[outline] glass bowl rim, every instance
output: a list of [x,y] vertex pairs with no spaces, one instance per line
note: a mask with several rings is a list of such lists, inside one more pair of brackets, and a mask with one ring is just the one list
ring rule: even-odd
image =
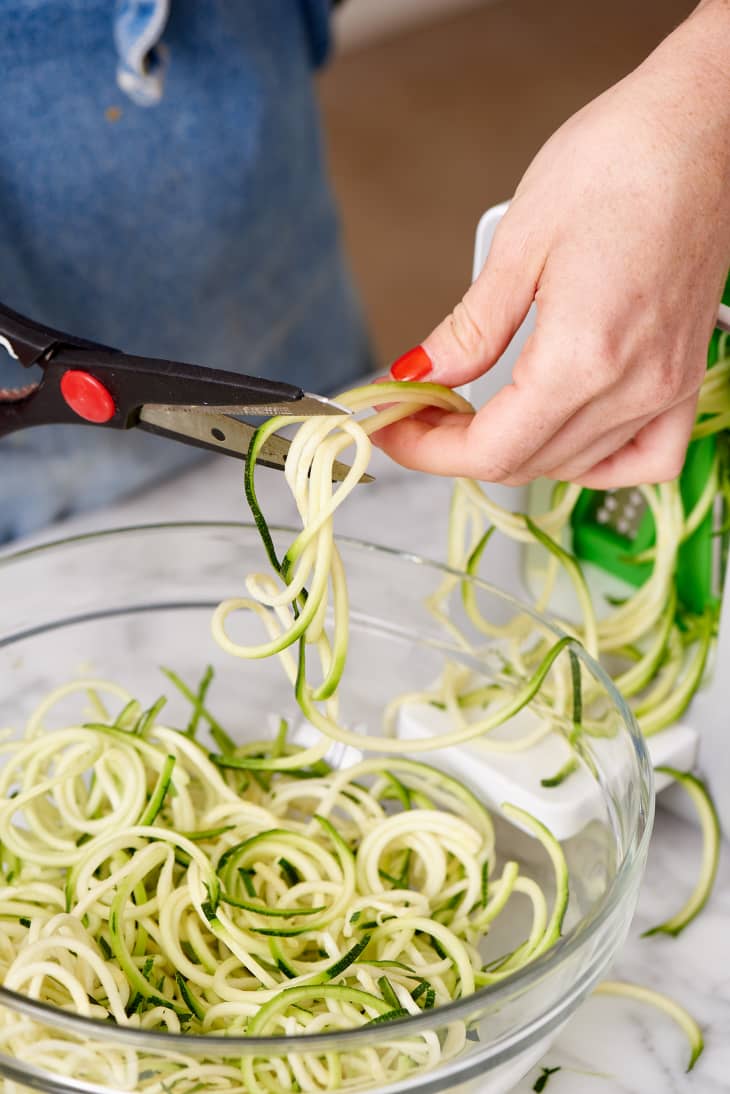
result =
[[[93,1039],[164,1052],[188,1051],[193,1055],[276,1053],[292,1052],[294,1042],[299,1052],[370,1045],[391,1038],[395,1029],[399,1038],[416,1034],[465,1018],[484,1004],[522,993],[549,974],[594,938],[620,905],[644,859],[652,831],[655,806],[653,770],[647,748],[631,710],[601,665],[576,641],[570,645],[598,680],[619,712],[635,753],[639,777],[639,811],[644,823],[640,835],[635,834],[597,907],[539,958],[503,980],[428,1011],[387,1024],[296,1036],[230,1036],[223,1034],[194,1034],[163,1032],[121,1026],[56,1008],[0,986],[0,1003],[40,1023]],[[259,533],[255,523],[242,521],[180,521],[140,523],[71,534],[0,553],[0,569],[63,548],[83,545],[99,540],[159,532],[236,531]],[[477,587],[520,609],[560,638],[569,636],[551,619],[490,582],[418,554],[338,534],[335,541],[361,551],[395,559],[470,581]],[[490,1056],[506,1041],[533,1041],[543,1034],[556,1003],[551,1008],[487,1045]],[[271,524],[271,534],[297,535],[300,530],[288,525]],[[591,982],[590,968],[584,969],[580,979]],[[67,624],[80,621],[72,616]]]

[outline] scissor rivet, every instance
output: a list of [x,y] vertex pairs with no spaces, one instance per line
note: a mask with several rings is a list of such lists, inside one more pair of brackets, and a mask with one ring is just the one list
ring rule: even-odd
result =
[[111,420],[114,416],[116,409],[113,397],[101,381],[89,373],[79,370],[69,370],[62,375],[60,382],[60,388],[64,401],[78,416],[86,421],[97,424],[103,424]]
[[221,429],[217,428],[213,428],[211,431],[213,437],[217,440],[222,442],[226,439],[225,434]]

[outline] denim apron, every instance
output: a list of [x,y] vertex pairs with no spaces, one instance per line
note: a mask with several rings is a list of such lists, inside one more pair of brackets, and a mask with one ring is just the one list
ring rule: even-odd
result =
[[[0,301],[50,325],[140,354],[186,360],[283,379],[325,393],[348,383],[370,366],[367,338],[341,252],[336,214],[325,174],[311,69],[327,54],[328,0],[118,0],[0,0]],[[0,539],[10,538],[80,509],[103,504],[183,468],[200,455],[194,449],[132,431],[124,434],[86,427],[44,427],[0,439]],[[20,386],[28,377],[0,349],[0,388]]]

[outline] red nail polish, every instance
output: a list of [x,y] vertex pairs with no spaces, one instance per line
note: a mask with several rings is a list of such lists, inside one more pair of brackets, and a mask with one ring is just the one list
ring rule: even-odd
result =
[[409,350],[394,362],[391,368],[391,376],[397,381],[421,381],[432,371],[432,361],[422,346],[420,345]]

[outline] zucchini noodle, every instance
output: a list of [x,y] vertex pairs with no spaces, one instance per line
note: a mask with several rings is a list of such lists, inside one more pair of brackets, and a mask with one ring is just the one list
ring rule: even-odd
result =
[[[450,515],[448,557],[452,567],[476,574],[489,565],[489,541],[492,528],[543,555],[541,590],[534,593],[536,611],[549,610],[559,570],[563,571],[575,590],[580,618],[558,618],[558,622],[600,660],[632,708],[644,735],[654,735],[677,721],[701,685],[717,628],[718,605],[712,601],[701,613],[692,614],[678,604],[675,583],[679,550],[719,501],[728,515],[730,463],[725,439],[721,436],[705,484],[690,510],[684,511],[679,482],[639,488],[653,519],[656,540],[651,548],[635,556],[633,562],[652,564],[648,579],[621,602],[598,603],[578,559],[570,553],[570,520],[581,492],[576,486],[559,485],[547,510],[530,516],[508,511],[491,499],[478,482],[457,480]],[[718,342],[719,359],[708,371],[701,390],[695,436],[712,436],[727,428],[730,417],[730,341],[723,335]],[[466,585],[463,592],[465,608],[472,622],[487,634],[499,634],[510,642],[512,661],[524,674],[534,670],[549,648],[548,638],[525,651],[524,635],[535,632],[528,619],[513,618],[503,629],[480,617],[471,592]],[[436,604],[451,591],[447,581],[434,600]],[[550,682],[541,692],[541,701],[550,700]],[[583,727],[600,729],[599,719]],[[535,579],[539,569],[533,566],[530,575]]]
[[[644,735],[650,738],[678,721],[703,683],[717,631],[720,602],[712,599],[701,612],[692,613],[679,603],[676,584],[679,550],[719,504],[726,524],[715,533],[727,537],[730,506],[730,454],[726,436],[719,436],[705,484],[693,504],[685,511],[679,481],[639,488],[653,518],[655,544],[632,560],[652,566],[648,578],[624,600],[599,604],[579,560],[570,552],[571,518],[581,489],[558,484],[547,510],[532,516],[508,511],[494,501],[476,481],[457,480],[450,513],[448,558],[451,565],[474,575],[489,564],[489,542],[495,529],[530,549],[532,564],[540,551],[543,566],[530,565],[531,582],[541,577],[543,587],[534,593],[536,611],[549,610],[560,569],[574,588],[580,618],[556,618],[560,625],[579,640],[600,661],[626,699]],[[707,789],[689,774],[672,772],[698,803],[705,843],[701,880],[686,908],[658,930],[677,934],[699,913],[709,897],[715,879],[718,839],[718,821]],[[512,664],[524,675],[534,672],[551,650],[551,638],[534,642],[535,629],[527,618],[514,617],[505,627],[497,627],[479,614],[472,589],[465,583],[461,594],[471,622],[486,634],[499,635],[508,642]],[[730,340],[724,335],[718,341],[718,361],[708,370],[700,393],[694,438],[714,436],[730,426]],[[577,741],[560,715],[565,701],[555,690],[561,676],[553,673],[545,682],[533,709],[544,708],[549,728],[561,730],[571,746]],[[591,680],[584,685],[581,731],[599,733],[606,731]],[[472,685],[467,677],[451,698],[450,708],[463,706]],[[437,608],[453,587],[448,578],[433,600]]]
[[[266,440],[293,420],[285,417],[271,418],[260,426],[253,438],[246,465],[246,495],[274,573],[247,575],[247,597],[230,598],[219,605],[212,619],[212,634],[220,646],[233,656],[249,659],[278,655],[306,719],[328,739],[369,751],[400,753],[404,743],[393,735],[393,720],[399,705],[414,695],[396,700],[386,712],[382,734],[369,725],[367,735],[348,728],[341,717],[336,692],[345,667],[348,639],[348,606],[346,577],[334,537],[334,513],[357,485],[369,462],[371,433],[427,407],[473,414],[473,407],[458,394],[434,384],[385,382],[354,389],[336,397],[340,404],[353,412],[353,416],[302,418],[287,458],[286,475],[303,528],[280,560],[255,492],[256,461]],[[523,676],[503,680],[479,718],[466,718],[459,702],[448,703],[449,676],[425,699],[446,702],[454,724],[447,732],[408,740],[408,752],[432,751],[478,739],[485,750],[510,751],[528,747],[537,737],[533,731],[517,742],[490,741],[490,734],[507,723],[540,693],[547,714],[568,717],[573,695],[566,658],[560,656],[570,642],[552,637],[529,666],[518,648],[511,649],[513,665]],[[237,642],[230,636],[230,622],[237,613],[252,613],[261,621],[268,640],[254,645]],[[546,537],[568,518],[577,493],[568,488],[556,508],[533,532]],[[438,593],[430,605],[462,648],[480,654],[441,609]],[[353,448],[351,468],[341,484],[333,485],[333,463],[347,447]],[[522,518],[504,518],[528,539],[533,535]],[[467,602],[467,610],[479,629],[489,632],[489,626]],[[551,541],[551,549],[573,566],[569,556]],[[448,559],[458,564],[452,535]],[[525,632],[534,638],[535,621],[531,618]],[[581,593],[587,610],[591,610],[587,589]],[[458,524],[462,514],[456,506],[451,519]],[[447,579],[449,591],[460,579],[456,576]],[[538,738],[550,731],[550,723],[537,731]],[[356,413],[375,411],[357,420]],[[589,649],[598,643],[588,635]],[[291,649],[298,644],[296,663]],[[316,660],[316,679],[311,664]]]
[[[0,1012],[0,1050],[59,1074],[145,1094],[217,1090],[238,1094],[281,1094],[387,1085],[461,1053],[469,1034],[465,1022],[400,1034],[396,1023],[505,979],[546,953],[560,938],[569,899],[568,867],[560,844],[536,818],[505,802],[503,815],[533,838],[553,882],[546,886],[499,850],[490,815],[468,788],[443,771],[403,756],[476,740],[485,751],[525,749],[555,730],[576,746],[582,733],[611,734],[611,712],[583,671],[574,649],[576,638],[597,656],[610,655],[647,731],[658,732],[677,717],[702,679],[714,629],[714,615],[677,619],[673,582],[678,546],[700,523],[713,501],[709,487],[687,517],[675,487],[642,488],[657,528],[649,578],[634,595],[605,615],[596,612],[584,574],[562,540],[580,490],[558,486],[548,512],[529,518],[500,509],[474,482],[456,483],[447,556],[452,567],[474,574],[489,555],[490,527],[547,553],[538,609],[545,610],[562,570],[572,583],[582,616],[561,639],[526,614],[505,625],[483,618],[467,581],[453,573],[429,603],[459,646],[477,657],[481,650],[443,609],[447,592],[460,587],[466,616],[480,637],[499,635],[508,650],[495,683],[449,665],[430,691],[416,694],[449,713],[450,730],[405,743],[392,734],[402,696],[384,712],[382,731],[355,732],[342,718],[338,695],[347,657],[349,614],[346,574],[334,538],[333,517],[368,468],[372,432],[428,407],[471,414],[467,401],[438,385],[386,383],[355,389],[338,398],[354,416],[300,419],[285,470],[303,527],[280,558],[256,497],[255,466],[266,439],[296,419],[270,418],[255,433],[245,468],[246,493],[272,569],[247,576],[245,595],[225,600],[212,615],[212,634],[224,651],[245,659],[277,656],[301,709],[322,740],[301,749],[288,740],[285,722],[274,738],[239,745],[209,710],[210,668],[195,690],[167,669],[167,679],[192,705],[186,729],[163,722],[164,697],[147,709],[116,684],[88,679],[60,688],[39,705],[20,740],[1,739],[0,802],[0,977],[6,988],[85,1017],[138,1029],[188,1033],[292,1037],[394,1022],[392,1035],[364,1048],[317,1052],[298,1047],[286,1055],[191,1059],[176,1051],[151,1057],[116,1045],[98,1047],[6,1009]],[[44,729],[49,713],[76,692],[91,711],[59,732]],[[325,760],[333,740],[379,754],[333,771]],[[524,936],[507,952],[489,950],[495,925],[514,942],[516,902],[529,911]],[[704,395],[702,423],[725,421],[717,373]],[[684,925],[707,898],[714,873],[710,862],[703,872],[704,887],[664,930]],[[490,736],[528,706],[537,717],[517,740]],[[253,617],[263,634],[257,643],[233,638],[238,613]],[[333,465],[349,447],[350,468],[340,485],[332,485]],[[546,784],[569,779],[575,763],[570,759]],[[218,751],[209,751],[196,737],[205,724]],[[727,479],[718,463],[713,483]]]
[[704,1049],[704,1039],[701,1028],[692,1016],[672,998],[643,986],[621,981],[604,981],[595,990],[595,994],[621,997],[630,1001],[648,1005],[665,1014],[673,1020],[685,1034],[690,1045],[691,1053],[686,1071],[691,1072]]
[[[58,689],[31,715],[22,738],[0,743],[0,837],[2,860],[0,973],[4,987],[59,1008],[123,1026],[200,1034],[295,1035],[340,1030],[416,1015],[508,977],[547,950],[559,937],[568,899],[567,865],[559,844],[528,813],[514,809],[513,820],[538,837],[557,893],[550,912],[542,885],[513,861],[499,868],[492,818],[474,794],[451,776],[409,758],[370,758],[338,772],[321,759],[282,769],[279,761],[307,755],[288,743],[285,723],[273,739],[251,742],[222,759],[208,752],[194,735],[200,721],[214,720],[205,703],[213,671],[208,670],[197,692],[167,673],[194,705],[193,732],[171,728],[160,720],[164,699],[145,710],[120,687],[91,679]],[[5,1052],[58,1072],[121,1089],[165,1094],[168,1079],[184,1090],[213,1089],[254,1092],[347,1089],[396,1081],[410,1071],[429,1068],[464,1049],[467,1033],[464,1022],[450,1022],[440,1037],[434,1028],[340,1053],[293,1052],[284,1058],[247,1056],[232,1064],[168,1054],[152,1056],[45,1032],[38,1024],[5,1008],[0,1011],[0,1044]],[[528,897],[533,921],[520,945],[486,964],[485,941],[495,924],[513,919],[512,902]],[[45,731],[45,718],[72,693],[91,703],[90,716],[60,731]]]
[[[311,421],[300,428],[287,464],[287,476],[304,528],[280,562],[277,556],[253,488],[256,460],[261,443],[285,423],[273,420],[262,426],[251,447],[246,474],[247,496],[276,577],[251,575],[247,582],[250,600],[228,600],[219,607],[213,622],[213,635],[228,652],[241,657],[289,656],[289,646],[300,641],[294,693],[307,720],[331,740],[388,753],[398,751],[402,744],[393,733],[399,706],[422,699],[447,710],[452,727],[448,732],[408,741],[409,750],[424,751],[478,739],[483,751],[504,749],[506,743],[490,741],[488,736],[530,703],[543,717],[537,729],[506,745],[509,750],[528,749],[555,729],[575,748],[582,733],[611,734],[610,718],[594,681],[583,682],[579,661],[571,654],[569,682],[565,660],[557,656],[570,640],[557,641],[549,634],[536,641],[534,617],[518,616],[505,625],[488,620],[480,613],[472,585],[453,574],[431,598],[430,608],[464,650],[476,651],[443,605],[459,583],[469,622],[482,634],[506,639],[510,656],[504,676],[506,699],[500,687],[478,689],[469,672],[447,670],[429,693],[412,693],[393,701],[385,714],[384,735],[364,737],[343,725],[334,695],[343,671],[347,646],[345,578],[333,538],[332,515],[365,471],[368,434],[427,403],[467,413],[471,408],[456,396],[444,396],[431,385],[383,385],[344,394],[338,401],[353,411],[372,409],[386,398],[395,404],[361,421]],[[717,603],[694,615],[679,607],[675,582],[679,549],[697,530],[721,497],[727,514],[730,485],[726,444],[719,444],[701,494],[685,513],[679,482],[639,487],[656,529],[654,545],[635,560],[652,566],[648,577],[632,594],[598,612],[580,562],[569,550],[570,521],[582,489],[558,483],[548,510],[533,516],[510,512],[494,502],[477,482],[457,479],[451,507],[447,559],[450,566],[473,576],[489,557],[489,541],[494,530],[548,555],[534,609],[547,611],[561,570],[573,586],[581,618],[558,620],[607,669],[625,695],[645,735],[656,734],[677,721],[701,685],[717,625]],[[717,868],[718,828],[716,815],[706,789],[689,775],[674,773],[697,802],[703,821],[705,848],[700,882],[684,909],[657,930],[677,934],[697,915],[709,897]],[[730,426],[730,358],[727,338],[719,343],[719,361],[708,372],[700,396],[694,438],[711,436]],[[251,648],[234,643],[226,632],[227,619],[238,610],[261,610],[277,611],[277,620],[265,620],[270,641]],[[534,922],[544,941],[527,940],[517,954],[535,954],[555,940],[538,894],[534,895]],[[332,488],[331,474],[334,458],[350,445],[355,448],[352,470],[340,488]],[[307,645],[316,645],[322,684],[312,684],[308,679]],[[559,786],[579,765],[571,758],[542,785]],[[484,713],[475,720],[464,717],[472,695],[481,691]],[[331,636],[325,627],[331,594]],[[508,970],[514,955],[497,968]],[[696,1041],[693,1062],[702,1046]],[[515,820],[515,810],[503,810]]]
[[[147,709],[117,685],[86,679],[59,689],[30,716],[23,739],[0,742],[6,761],[0,775],[1,915],[8,928],[0,947],[0,970],[5,987],[89,1018],[136,1028],[185,1033],[293,1037],[388,1023],[430,1010],[506,979],[546,952],[560,937],[569,897],[568,868],[559,842],[525,811],[505,805],[505,815],[537,840],[554,896],[515,860],[500,862],[491,816],[468,788],[441,771],[400,755],[402,743],[386,735],[367,737],[341,724],[337,692],[347,657],[349,609],[345,573],[333,536],[333,515],[367,469],[373,431],[427,406],[471,412],[463,398],[433,385],[384,384],[348,392],[342,399],[354,412],[387,403],[368,418],[306,419],[292,442],[286,473],[302,519],[302,530],[280,560],[255,496],[254,471],[262,443],[284,423],[273,418],[257,430],[246,465],[246,491],[274,573],[249,575],[245,596],[225,601],[213,615],[213,633],[226,652],[252,659],[276,655],[308,721],[323,732],[321,742],[302,749],[289,742],[284,721],[273,739],[238,744],[209,710],[210,668],[195,690],[167,669],[167,679],[192,705],[185,730],[163,722],[164,697]],[[148,1094],[167,1094],[169,1079],[183,1091],[213,1088],[252,1094],[357,1088],[396,1082],[411,1071],[431,1068],[463,1050],[469,1033],[463,1021],[379,1040],[363,1049],[240,1058],[235,1065],[168,1054],[153,1059],[112,1047],[101,1050],[63,1034],[46,1035],[36,1023],[8,1011],[0,1013],[0,1042],[7,1052],[55,1071]],[[483,737],[537,698],[572,639],[554,641],[525,677],[478,697],[476,721],[467,722],[454,692],[452,732],[408,745],[409,752]],[[55,704],[76,694],[90,703],[91,714],[57,732],[44,730]],[[324,760],[333,739],[380,752],[338,772]],[[251,646],[232,640],[227,626],[236,612],[250,613],[263,629],[264,641]],[[340,487],[332,488],[332,466],[345,447],[353,448],[351,467]],[[208,751],[196,737],[205,724],[218,751]],[[447,667],[444,689],[461,686]]]

